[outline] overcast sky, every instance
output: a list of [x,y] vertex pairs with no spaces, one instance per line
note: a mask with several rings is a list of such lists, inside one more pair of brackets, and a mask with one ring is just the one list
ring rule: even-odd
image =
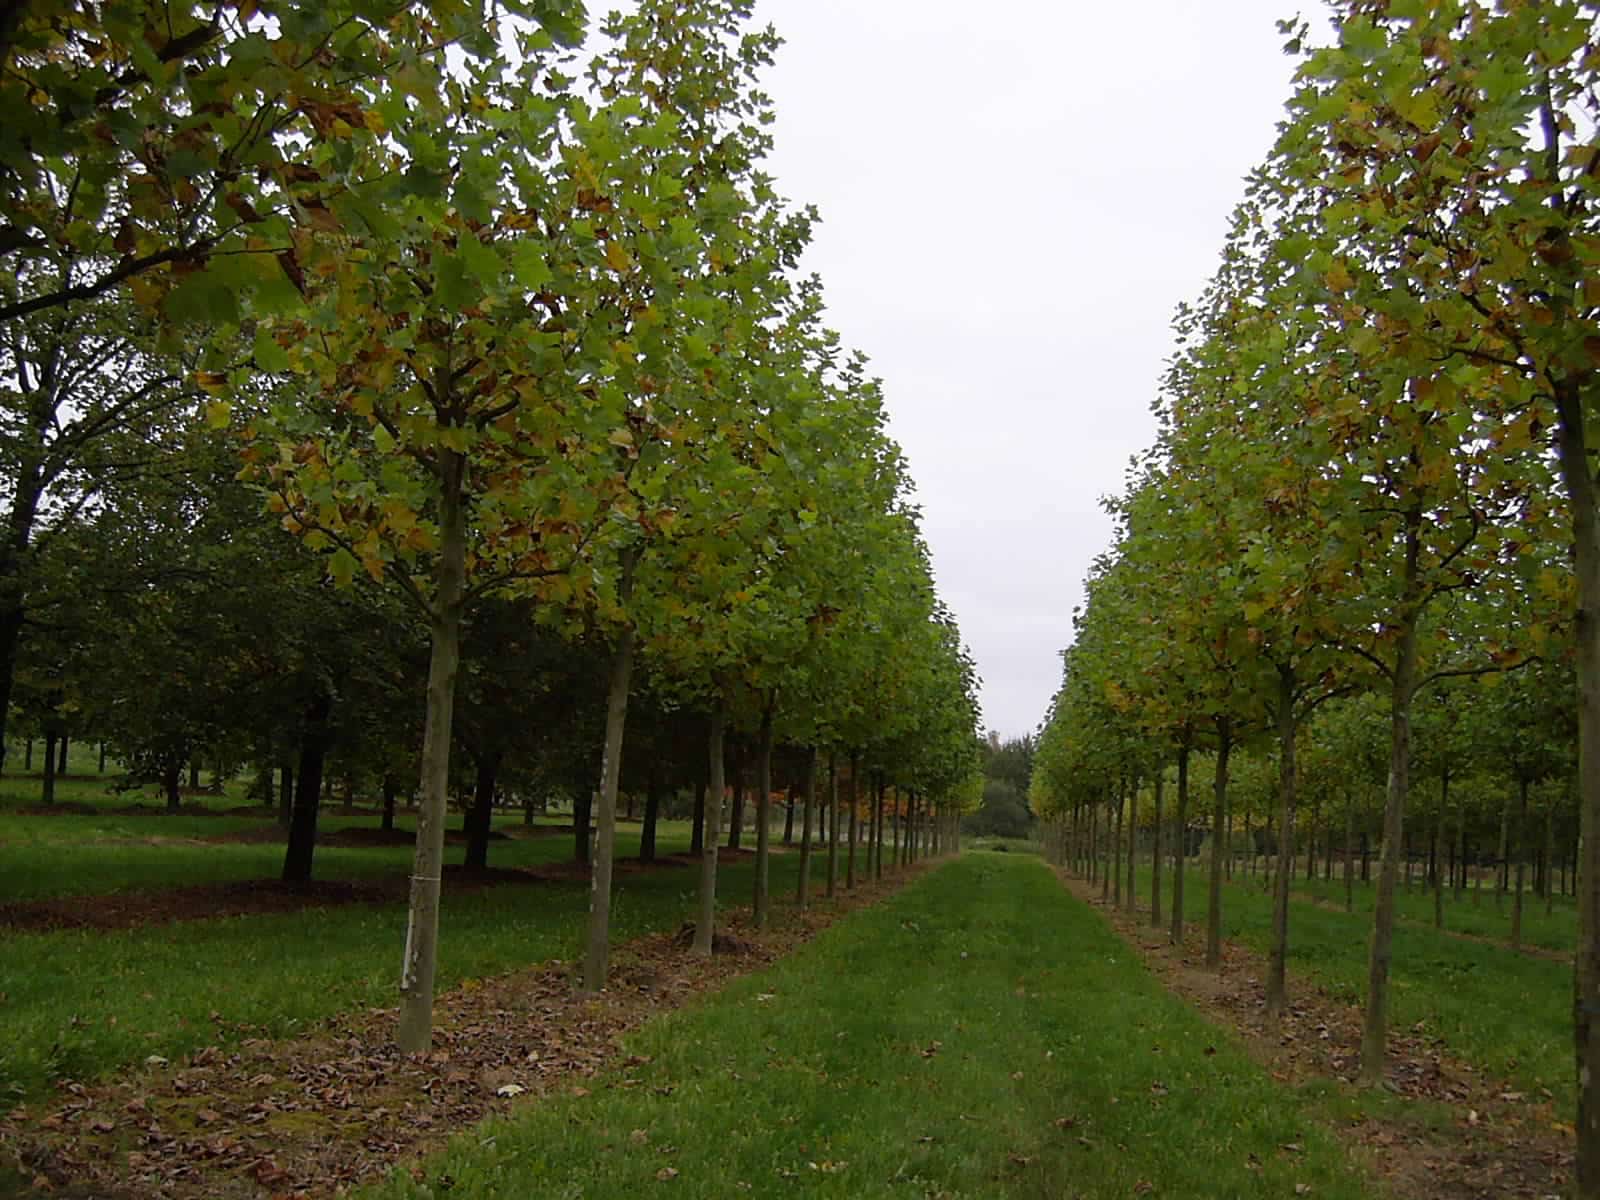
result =
[[824,218],[805,266],[825,280],[833,324],[884,379],[894,435],[909,454],[939,586],[978,662],[986,724],[1010,736],[1037,726],[1055,689],[1087,565],[1106,546],[1111,528],[1097,501],[1120,488],[1128,459],[1154,437],[1148,407],[1170,345],[1168,326],[1175,305],[1198,294],[1213,269],[1244,174],[1265,155],[1292,73],[1274,21],[1295,11],[1280,0],[1146,0],[1137,6],[1076,0],[757,0],[756,20],[773,23],[788,41],[766,83],[779,115],[772,166],[784,195],[819,207]]

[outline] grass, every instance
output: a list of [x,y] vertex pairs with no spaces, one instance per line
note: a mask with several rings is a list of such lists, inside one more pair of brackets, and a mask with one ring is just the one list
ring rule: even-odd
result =
[[1138,1195],[1292,1196],[1301,1182],[1324,1200],[1368,1195],[1337,1146],[1297,1095],[1271,1081],[1232,1039],[1164,990],[1090,910],[1072,900],[1033,856],[974,852],[924,878],[885,904],[853,915],[783,962],[644,1028],[627,1048],[649,1062],[601,1078],[588,1096],[556,1096],[460,1137],[415,1180],[404,1170],[360,1194],[367,1200],[510,1197],[803,1195],[823,1197],[1124,1197]]
[[[206,842],[200,838],[273,828],[270,818],[100,815],[24,816],[0,812],[0,902],[95,894],[127,890],[277,878],[285,855],[282,842]],[[410,845],[367,847],[318,846],[313,873],[321,879],[360,879],[403,873],[412,861]],[[521,814],[499,812],[497,826],[512,836],[490,843],[490,866],[522,867],[562,861],[572,854],[571,837],[520,838]],[[331,811],[318,822],[322,833],[353,827],[376,828],[377,818],[371,813],[346,816]],[[657,832],[664,854],[679,841],[687,846],[687,823],[662,823]],[[638,833],[619,831],[623,854],[637,853]],[[446,862],[460,862],[464,849],[453,845],[446,850]],[[410,819],[403,814],[396,827],[409,831]]]
[[[1464,940],[1409,921],[1396,923],[1391,970],[1391,1023],[1398,1028],[1418,1026],[1443,1040],[1454,1054],[1533,1095],[1546,1088],[1569,1114],[1576,1107],[1572,1062],[1572,967],[1564,961],[1513,953],[1507,946]],[[1365,910],[1349,914],[1296,897],[1291,904],[1289,970],[1351,1004],[1361,1004],[1365,997],[1371,917],[1369,895]],[[1271,900],[1258,879],[1237,880],[1223,890],[1224,935],[1264,954],[1270,945]],[[1207,907],[1206,872],[1190,867],[1185,882],[1186,920],[1203,925]],[[1149,884],[1148,867],[1138,872],[1140,905],[1148,912]],[[1163,903],[1171,904],[1171,871],[1163,871]],[[1470,908],[1471,900],[1448,911],[1447,922]]]
[[[1492,885],[1480,891],[1469,888],[1459,903],[1448,889],[1444,897],[1444,922],[1446,930],[1509,942],[1512,900],[1509,892],[1498,902]],[[1577,937],[1576,903],[1570,898],[1556,896],[1548,913],[1545,900],[1535,895],[1530,888],[1523,895],[1523,944],[1568,954],[1575,949]],[[1397,913],[1405,921],[1432,926],[1434,918],[1434,895],[1419,882],[1412,889],[1396,888]],[[1294,891],[1342,906],[1346,895],[1339,866],[1333,881],[1296,879]],[[1370,917],[1374,901],[1375,887],[1357,881],[1353,893],[1354,910]]]
[[[0,1105],[43,1095],[54,1078],[94,1078],[153,1053],[169,1057],[252,1034],[278,1037],[347,1008],[393,1004],[405,919],[403,906],[354,905],[288,914],[191,921],[114,933],[76,931],[9,935],[0,944]],[[575,957],[588,900],[586,883],[540,883],[445,894],[441,918],[441,986],[549,959]],[[674,927],[692,914],[697,874],[689,867],[618,877],[613,912],[615,937]],[[562,857],[571,852],[568,838],[494,843],[490,859],[506,864],[520,854]],[[752,866],[745,860],[723,867],[721,893],[733,903],[746,903],[752,883]],[[773,857],[774,895],[791,886],[798,854]],[[687,825],[662,828],[662,854],[687,846]],[[192,847],[182,847],[183,861],[199,872],[210,869]],[[636,853],[637,833],[619,836],[619,853]],[[409,852],[402,846],[390,864],[404,867]],[[204,857],[224,849],[207,846]]]

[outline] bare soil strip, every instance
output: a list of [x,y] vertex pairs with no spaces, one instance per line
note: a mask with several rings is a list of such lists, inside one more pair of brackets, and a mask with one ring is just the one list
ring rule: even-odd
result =
[[597,998],[577,993],[571,964],[555,961],[497,978],[470,981],[439,998],[432,1053],[403,1056],[392,1047],[396,1009],[371,1010],[333,1018],[316,1034],[293,1040],[247,1040],[225,1049],[209,1046],[177,1064],[155,1059],[112,1080],[89,1086],[63,1083],[58,1097],[0,1118],[0,1163],[14,1167],[40,1197],[252,1200],[326,1196],[440,1148],[452,1134],[553,1091],[586,1094],[584,1084],[603,1069],[644,1065],[623,1055],[619,1039],[647,1020],[788,954],[849,911],[884,899],[929,868],[922,863],[879,883],[866,882],[803,913],[780,905],[774,928],[759,934],[750,929],[748,909],[726,916],[716,955],[707,961],[689,953],[687,930],[635,939],[612,952],[612,984]]
[[[1420,1114],[1417,1121],[1365,1119],[1335,1129],[1377,1179],[1406,1200],[1488,1200],[1565,1195],[1573,1164],[1574,1131],[1557,1115],[1552,1097],[1525,1095],[1450,1055],[1442,1041],[1419,1030],[1391,1030],[1386,1088],[1404,1098],[1446,1105],[1451,1117],[1443,1127]],[[1269,1028],[1264,1017],[1266,958],[1233,942],[1224,942],[1222,967],[1214,971],[1204,966],[1204,926],[1190,925],[1183,948],[1170,945],[1166,926],[1152,928],[1147,912],[1136,917],[1099,900],[1099,887],[1057,871],[1058,877],[1073,895],[1099,910],[1106,921],[1173,992],[1240,1035],[1252,1056],[1282,1082],[1297,1085],[1323,1078],[1353,1085],[1358,1070],[1362,1015],[1359,1007],[1337,1001],[1304,980],[1290,978],[1291,1004],[1278,1029]]]

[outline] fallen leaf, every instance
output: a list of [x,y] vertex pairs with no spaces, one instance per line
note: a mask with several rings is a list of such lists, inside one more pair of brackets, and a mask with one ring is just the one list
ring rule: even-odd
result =
[[656,1173],[655,1178],[659,1181],[669,1181],[678,1177],[679,1171],[675,1168],[669,1166],[659,1169]]

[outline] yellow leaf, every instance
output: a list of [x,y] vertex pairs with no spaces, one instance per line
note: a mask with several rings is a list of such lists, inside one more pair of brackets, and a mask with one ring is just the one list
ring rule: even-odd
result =
[[227,382],[226,376],[220,372],[210,371],[199,371],[194,375],[194,380],[197,386],[208,393],[217,394],[225,389]]
[[1326,273],[1325,280],[1330,290],[1341,293],[1349,291],[1354,285],[1354,280],[1347,267],[1343,261],[1335,261]]
[[605,259],[608,265],[615,271],[619,273],[625,272],[631,268],[632,261],[627,251],[617,241],[608,241],[605,250]]
[[213,429],[221,429],[227,427],[231,419],[231,405],[225,401],[217,401],[206,404],[205,409],[206,424]]

